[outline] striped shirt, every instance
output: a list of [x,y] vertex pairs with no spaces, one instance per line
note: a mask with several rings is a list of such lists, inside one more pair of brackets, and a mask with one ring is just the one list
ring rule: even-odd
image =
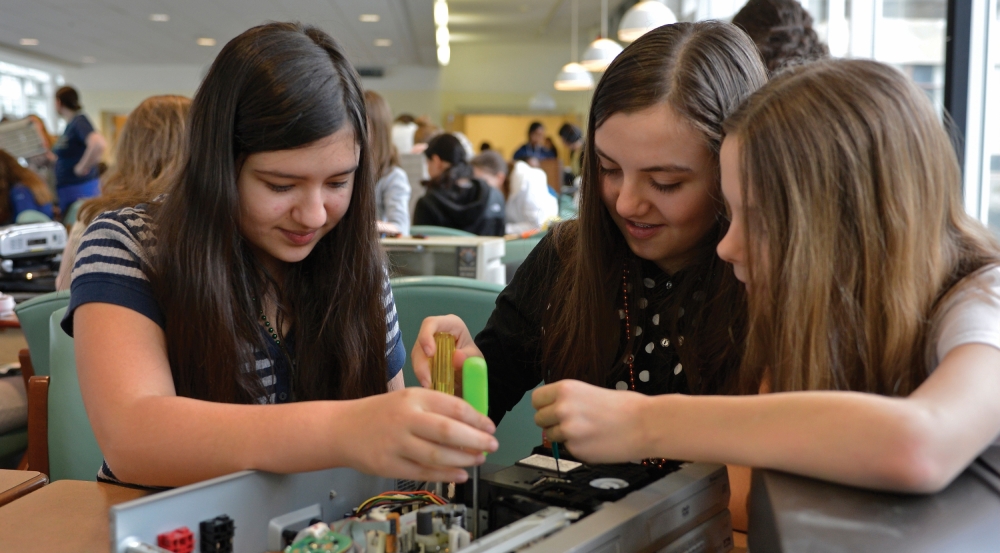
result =
[[[61,326],[69,335],[73,336],[73,314],[76,308],[87,303],[98,302],[122,306],[144,315],[165,329],[165,315],[156,300],[148,275],[151,257],[156,247],[155,227],[144,205],[103,213],[89,225],[81,240],[72,274],[71,299]],[[266,393],[256,400],[263,404],[284,403],[290,401],[290,368],[288,359],[261,326],[261,333],[267,346],[266,350],[255,350],[255,367],[245,369],[257,372]],[[390,283],[387,275],[382,294],[386,315],[387,332],[386,336],[387,380],[391,380],[401,370],[406,358]],[[105,462],[98,474],[98,480],[121,484]],[[286,347],[291,351],[294,347],[289,336],[286,340]]]

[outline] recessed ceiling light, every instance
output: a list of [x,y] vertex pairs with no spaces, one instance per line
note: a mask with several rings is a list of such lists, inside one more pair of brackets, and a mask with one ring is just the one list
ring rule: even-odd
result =
[[91,56],[85,56],[80,59],[84,63],[93,64],[91,63],[96,63],[97,59]]
[[359,18],[360,22],[379,22],[381,17],[377,14],[361,14]]
[[375,39],[374,44],[375,46],[380,47],[388,47],[392,45],[392,41],[390,39],[382,38],[378,38],[380,39]]
[[20,39],[20,45],[25,46],[36,46],[39,44],[39,40],[34,38],[24,38]]
[[197,39],[197,44],[201,46],[215,46],[217,41],[213,38],[209,38],[203,37]]
[[170,16],[167,14],[151,14],[149,17],[150,20],[156,22],[167,22],[170,20]]

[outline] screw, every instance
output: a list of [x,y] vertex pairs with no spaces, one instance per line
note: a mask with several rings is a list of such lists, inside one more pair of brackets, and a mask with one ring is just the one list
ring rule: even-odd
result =
[[329,494],[329,498],[332,500],[336,498],[337,497],[337,493],[335,490],[331,490]]

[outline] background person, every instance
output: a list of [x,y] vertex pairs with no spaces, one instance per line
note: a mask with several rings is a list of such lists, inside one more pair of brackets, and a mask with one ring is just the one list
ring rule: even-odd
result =
[[187,123],[191,102],[190,98],[174,95],[163,95],[147,98],[128,115],[115,148],[115,163],[102,180],[101,195],[84,202],[79,211],[77,220],[70,229],[56,281],[56,290],[66,290],[70,288],[72,270],[75,264],[77,249],[86,227],[100,214],[148,202],[167,192],[169,188],[179,177],[185,160],[188,135]]
[[499,153],[489,150],[478,155],[472,159],[473,175],[502,192],[506,198],[505,209],[505,230],[507,234],[520,234],[540,229],[548,222],[558,217],[558,206],[556,200],[549,191],[545,173],[539,169],[531,167],[522,161],[517,161],[509,166]]
[[773,73],[789,65],[799,64],[829,57],[828,47],[821,42],[813,28],[813,19],[797,0],[750,0],[733,18],[732,23],[746,31],[754,41],[760,51],[769,72]]
[[398,235],[409,235],[410,222],[409,207],[411,188],[406,173],[400,168],[398,153],[392,141],[392,122],[391,109],[387,101],[376,92],[368,90],[364,95],[368,117],[369,137],[373,159],[376,165],[376,204],[378,220],[378,229],[381,234]]
[[516,150],[513,156],[514,161],[524,161],[533,166],[537,167],[540,160],[547,159],[551,159],[556,157],[556,152],[546,144],[546,130],[543,124],[538,121],[534,121],[529,125],[528,134],[528,142],[523,145]]
[[0,224],[10,224],[14,223],[18,215],[26,210],[34,210],[53,218],[53,199],[49,188],[39,175],[19,164],[17,159],[4,150],[0,150]]
[[103,137],[95,131],[90,121],[82,112],[82,108],[77,91],[73,87],[65,86],[56,91],[56,111],[67,123],[64,133],[53,148],[57,158],[55,166],[56,186],[60,209],[63,213],[75,201],[96,196],[100,193],[98,165],[107,145]]
[[503,236],[505,232],[505,202],[502,193],[482,180],[474,177],[472,168],[469,164],[465,148],[457,138],[450,134],[441,134],[432,139],[424,153],[427,158],[427,167],[430,180],[423,183],[427,190],[424,196],[417,201],[413,221],[415,225],[431,225],[458,229],[484,236]]

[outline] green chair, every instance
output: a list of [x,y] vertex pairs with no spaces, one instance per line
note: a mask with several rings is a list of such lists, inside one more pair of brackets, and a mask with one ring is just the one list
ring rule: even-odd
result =
[[458,229],[429,225],[414,225],[410,227],[410,232],[411,236],[458,236],[467,237],[476,236],[475,234]]
[[50,382],[48,392],[48,437],[49,477],[50,481],[65,479],[94,481],[103,457],[92,430],[84,406],[77,376],[73,339],[62,330],[60,323],[67,308],[62,308],[52,314],[50,320]]
[[[53,312],[69,305],[70,291],[66,290],[41,295],[19,304],[14,308],[28,345],[28,351],[30,355],[28,376],[37,375],[44,376],[49,374],[49,319]],[[25,357],[22,349],[22,368],[25,368]]]
[[[391,279],[391,283],[407,358],[404,368],[404,380],[407,386],[420,386],[412,370],[410,355],[422,322],[426,317],[440,315],[455,314],[465,322],[474,337],[482,330],[493,310],[496,298],[504,286],[465,278],[440,276],[421,276]],[[511,412],[507,413],[497,430],[496,436],[500,444],[499,450],[489,456],[490,463],[509,465],[530,454],[532,448],[541,443],[541,431],[533,422],[534,410],[531,405],[530,394],[526,394]]]
[[69,227],[73,225],[77,219],[78,212],[84,200],[77,200],[71,204],[63,215],[62,222],[65,226]]
[[48,222],[52,220],[50,217],[39,211],[31,209],[27,209],[20,212],[15,219],[15,223],[20,224],[35,223]]

